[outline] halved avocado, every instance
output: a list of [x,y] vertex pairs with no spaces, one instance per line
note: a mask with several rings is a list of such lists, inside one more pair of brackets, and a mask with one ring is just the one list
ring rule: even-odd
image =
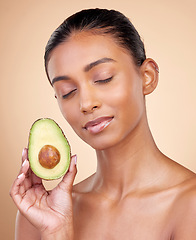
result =
[[46,180],[50,180],[57,179],[64,175],[67,171],[69,167],[70,163],[70,157],[71,155],[70,150],[70,146],[63,132],[59,126],[54,120],[47,118],[42,118],[34,122],[30,130],[29,139],[28,152],[28,156],[31,168],[34,173],[39,177]]

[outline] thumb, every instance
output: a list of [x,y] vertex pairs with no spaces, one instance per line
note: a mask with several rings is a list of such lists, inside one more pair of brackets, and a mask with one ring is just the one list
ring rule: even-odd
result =
[[75,178],[75,177],[77,173],[77,169],[76,165],[77,161],[77,155],[75,155],[71,157],[71,159],[70,166],[68,171],[64,176],[62,180],[58,185],[59,185],[60,189],[63,189],[65,191],[71,192],[72,188]]

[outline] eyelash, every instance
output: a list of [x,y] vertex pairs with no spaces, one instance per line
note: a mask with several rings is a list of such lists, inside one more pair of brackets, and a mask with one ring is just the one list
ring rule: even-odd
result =
[[106,79],[100,80],[95,81],[95,83],[107,83],[111,81],[113,77],[111,77]]
[[65,99],[69,97],[75,90],[76,92],[76,89],[73,89],[73,90],[69,92],[69,93],[62,96],[63,99]]

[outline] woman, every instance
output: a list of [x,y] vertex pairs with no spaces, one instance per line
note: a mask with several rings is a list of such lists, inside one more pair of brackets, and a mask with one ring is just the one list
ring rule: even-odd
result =
[[101,9],[88,9],[75,14],[63,22],[52,35],[46,47],[45,58],[45,67],[48,78],[54,90],[62,114],[78,135],[82,139],[96,150],[97,158],[97,169],[95,174],[72,187],[76,172],[76,156],[73,156],[69,170],[57,187],[49,192],[45,190],[40,179],[31,172],[27,158],[27,148],[23,152],[22,159],[23,163],[19,175],[13,184],[10,193],[19,210],[16,226],[16,239],[24,240],[44,239],[73,240],[103,239],[112,240],[118,239],[151,240],[194,240],[196,236],[196,181],[195,174],[167,157],[157,148],[150,131],[146,115],[145,96],[151,93],[156,88],[158,80],[158,66],[154,60],[146,57],[143,44],[137,31],[127,18],[117,11]]

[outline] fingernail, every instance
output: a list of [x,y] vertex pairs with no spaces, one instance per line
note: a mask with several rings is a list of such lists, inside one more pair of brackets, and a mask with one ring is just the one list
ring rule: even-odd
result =
[[22,167],[24,167],[27,162],[26,158],[22,164]]
[[22,152],[22,156],[24,156],[25,151],[25,147]]
[[77,155],[75,155],[74,158],[75,165],[77,165]]
[[21,179],[19,178],[23,177],[24,173],[22,173],[16,178]]

